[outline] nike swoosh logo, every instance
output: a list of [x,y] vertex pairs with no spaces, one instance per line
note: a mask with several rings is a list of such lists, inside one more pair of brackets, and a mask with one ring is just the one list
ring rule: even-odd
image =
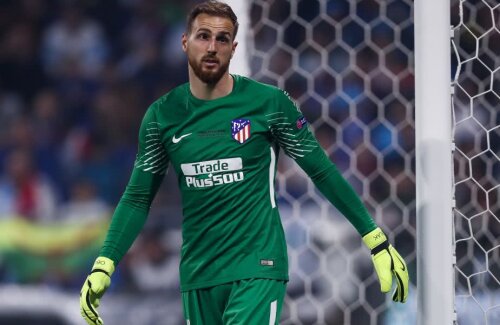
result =
[[193,133],[187,133],[189,134],[185,134],[181,136],[180,135],[177,139],[175,135],[173,136],[172,141],[173,143],[177,143],[181,141],[184,138],[192,134]]

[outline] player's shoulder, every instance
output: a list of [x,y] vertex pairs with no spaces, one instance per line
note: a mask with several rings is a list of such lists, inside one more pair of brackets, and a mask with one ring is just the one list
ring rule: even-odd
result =
[[161,96],[152,103],[149,108],[156,110],[164,110],[165,108],[172,107],[185,103],[186,99],[188,95],[188,89],[189,83],[184,83],[180,85],[168,91],[168,92]]
[[251,78],[239,75],[234,75],[233,73],[233,77],[239,85],[240,89],[245,91],[249,91],[260,96],[266,96],[273,97],[278,95],[284,93],[284,91],[276,86],[267,83],[261,82]]
[[148,108],[145,114],[146,119],[153,119],[162,125],[167,125],[170,123],[174,123],[180,118],[182,118],[186,105],[188,93],[188,83],[184,83],[170,90],[166,93],[155,100]]

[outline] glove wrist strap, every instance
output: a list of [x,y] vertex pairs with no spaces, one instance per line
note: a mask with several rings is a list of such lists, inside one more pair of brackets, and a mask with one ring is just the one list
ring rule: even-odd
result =
[[373,230],[364,236],[363,235],[363,240],[367,247],[371,250],[372,250],[381,244],[387,241],[387,238],[383,232],[378,226],[377,228]]
[[94,273],[103,273],[110,277],[111,277],[111,274],[104,270],[100,269],[94,269],[89,273],[93,274]]
[[389,247],[389,243],[386,239],[384,242],[375,247],[376,248],[371,249],[371,254],[374,255],[375,255],[384,250],[388,248]]
[[115,268],[114,265],[114,261],[106,257],[99,256],[95,261],[91,272],[91,273],[98,272],[102,272],[108,275],[109,277],[113,273]]

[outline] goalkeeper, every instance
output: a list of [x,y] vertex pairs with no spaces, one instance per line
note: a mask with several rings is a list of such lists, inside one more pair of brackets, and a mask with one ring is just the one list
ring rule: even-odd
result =
[[241,76],[229,74],[228,67],[237,46],[235,39],[238,28],[237,18],[229,5],[216,1],[208,1],[196,5],[188,16],[186,31],[182,38],[182,47],[188,58],[189,82],[175,88],[152,104],[145,114],[140,128],[138,153],[129,182],[115,211],[106,239],[80,294],[81,314],[89,324],[104,324],[97,310],[102,296],[110,284],[112,273],[143,227],[151,204],[169,165],[176,173],[182,197],[183,213],[180,277],[183,308],[187,323],[192,325],[243,324],[278,324],[288,278],[288,265],[285,237],[276,203],[274,184],[279,147],[294,160],[309,176],[320,191],[354,226],[371,252],[374,265],[383,292],[389,292],[395,278],[396,287],[392,300],[405,303],[408,293],[408,272],[404,261],[377,226],[358,197],[326,155],[308,128],[307,122],[285,91]]

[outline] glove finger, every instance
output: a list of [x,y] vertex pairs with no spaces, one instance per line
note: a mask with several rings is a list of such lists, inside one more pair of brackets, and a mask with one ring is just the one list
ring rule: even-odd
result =
[[97,321],[93,319],[90,318],[91,313],[88,310],[88,308],[82,307],[80,309],[80,313],[82,317],[83,317],[87,324],[92,325],[97,325]]
[[94,313],[92,313],[90,309],[86,308],[81,308],[80,311],[82,316],[89,325],[102,325],[103,323],[102,319],[98,316],[96,317]]
[[401,301],[402,295],[401,297],[402,290],[400,286],[399,281],[396,274],[395,275],[395,276],[397,284],[392,296],[392,300],[395,302],[401,302]]
[[88,299],[86,298],[86,302],[88,301],[90,306],[89,308],[93,308],[95,309],[100,306],[99,305],[100,299],[100,295],[96,294],[93,289],[92,284],[90,281],[91,280],[87,280],[88,285],[88,289],[87,293],[85,297],[89,297]]
[[97,311],[94,307],[91,300],[91,292],[90,285],[91,287],[90,281],[86,281],[88,285],[83,287],[80,299],[81,307],[81,314],[87,321],[91,325],[95,325],[102,324],[102,320],[101,320]]
[[393,295],[393,301],[398,302],[403,302],[404,298],[405,291],[406,291],[402,280],[401,277],[398,272],[394,272],[394,275],[397,283],[396,288]]
[[383,251],[373,257],[373,262],[377,276],[378,276],[380,285],[381,291],[385,293],[390,291],[392,286],[391,259],[387,251]]
[[400,290],[396,289],[393,294],[392,299],[395,302],[403,302],[398,299],[400,299],[399,296],[400,296],[399,291]]
[[100,317],[96,320],[95,321],[90,319],[84,314],[82,314],[83,318],[84,318],[88,325],[103,325],[103,322],[101,318]]
[[89,289],[88,285],[86,280],[84,284],[80,293],[80,312],[82,316],[86,321],[88,324],[92,325],[95,323],[86,315],[90,313],[86,311],[89,310],[89,309],[87,305],[86,299],[85,299],[89,290]]
[[98,308],[100,304],[100,298],[101,298],[103,294],[96,293],[93,286],[93,283],[90,282],[90,280],[88,281],[92,284],[90,284],[89,295],[90,293],[90,301],[92,305],[94,308]]
[[94,321],[95,320],[90,319],[86,314],[82,312],[81,314],[84,319],[88,325],[98,325],[103,324],[98,322],[99,319]]
[[408,274],[401,270],[396,270],[394,271],[394,275],[397,284],[396,289],[393,296],[393,300],[396,302],[400,302],[404,303],[406,301],[408,294],[408,287],[409,289],[408,282]]
[[405,302],[407,298],[409,290],[409,277],[408,270],[406,264],[402,258],[396,250],[391,247],[391,253],[393,257],[394,265],[394,277],[396,278],[397,284],[396,290],[394,293],[393,300],[399,302]]

